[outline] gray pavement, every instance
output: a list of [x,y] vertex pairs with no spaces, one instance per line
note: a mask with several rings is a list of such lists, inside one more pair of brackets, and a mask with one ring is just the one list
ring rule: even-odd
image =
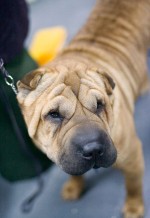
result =
[[[125,193],[123,176],[119,171],[112,169],[101,169],[96,171],[92,170],[85,175],[86,181],[86,190],[80,201],[68,202],[63,201],[60,195],[62,185],[67,179],[69,177],[56,166],[55,165],[42,175],[45,182],[44,190],[40,196],[36,201],[32,212],[28,214],[23,214],[20,209],[21,204],[25,198],[29,196],[36,186],[36,179],[32,179],[20,182],[10,183],[1,178],[0,179],[0,218],[120,218],[121,216],[120,211],[124,201]],[[85,20],[94,2],[94,0],[47,0],[40,0],[36,3],[33,3],[30,8],[31,29],[25,45],[29,45],[33,34],[36,30],[42,27],[61,25],[65,26],[68,30],[69,34],[68,40],[74,35]],[[143,147],[146,166],[144,180],[144,196],[146,208],[146,213],[145,218],[150,218],[150,172],[149,168],[150,164],[150,119],[149,115],[150,111],[150,93],[147,94],[139,98],[136,104],[135,117],[137,131],[143,143]],[[149,61],[149,69],[150,67],[150,59]]]
[[67,29],[68,33],[68,41],[73,37],[85,21],[88,16],[90,11],[94,4],[96,0],[38,0],[38,1],[32,4],[29,8],[30,29],[26,42],[27,47],[30,44],[32,37],[35,32],[41,28],[43,28],[55,26],[63,26]]

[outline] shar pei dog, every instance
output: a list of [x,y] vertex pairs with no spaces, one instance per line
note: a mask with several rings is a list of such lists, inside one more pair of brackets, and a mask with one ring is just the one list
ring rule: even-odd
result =
[[126,197],[123,212],[125,218],[136,218],[143,217],[144,211],[144,206],[142,194],[142,181],[144,166],[143,156],[141,143],[136,133],[133,116],[134,110],[134,104],[137,97],[148,89],[149,85],[147,73],[147,52],[150,41],[150,0],[97,0],[96,5],[93,9],[87,21],[80,31],[55,59],[46,65],[34,71],[29,73],[17,84],[19,92],[17,98],[27,126],[29,134],[38,148],[42,151],[63,170],[72,176],[70,180],[64,185],[62,193],[64,199],[72,200],[78,198],[81,194],[84,188],[84,181],[82,175],[92,168],[108,167],[113,165],[122,171],[125,177],[126,191]]

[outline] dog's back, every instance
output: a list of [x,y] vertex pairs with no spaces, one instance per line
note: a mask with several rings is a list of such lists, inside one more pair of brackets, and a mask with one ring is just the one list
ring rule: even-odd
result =
[[93,10],[89,18],[86,23],[69,45],[63,52],[61,55],[69,55],[70,58],[71,53],[77,57],[79,52],[86,62],[88,58],[91,63],[93,60],[104,67],[106,67],[109,72],[114,72],[113,75],[121,86],[123,86],[124,80],[125,82],[124,93],[127,88],[132,96],[133,94],[133,102],[139,94],[147,87],[147,64],[146,60],[147,50],[149,46],[150,42],[150,0],[98,0],[96,5]]

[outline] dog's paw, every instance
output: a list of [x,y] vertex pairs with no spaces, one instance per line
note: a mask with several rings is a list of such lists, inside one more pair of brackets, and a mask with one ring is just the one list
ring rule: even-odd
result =
[[126,203],[123,209],[123,218],[144,218],[144,204],[141,202],[134,200],[133,201],[127,202]]
[[83,191],[84,187],[84,185],[83,178],[72,178],[64,184],[62,191],[62,195],[63,199],[68,200],[74,200],[78,199],[81,195]]

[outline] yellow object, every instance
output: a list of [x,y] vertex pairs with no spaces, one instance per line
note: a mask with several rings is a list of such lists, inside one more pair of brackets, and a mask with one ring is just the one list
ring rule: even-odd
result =
[[62,27],[55,27],[51,28],[46,28],[41,30],[37,32],[33,38],[31,45],[29,49],[29,53],[34,60],[40,65],[46,64],[46,63],[54,58],[63,46],[65,42],[67,34],[65,29]]

